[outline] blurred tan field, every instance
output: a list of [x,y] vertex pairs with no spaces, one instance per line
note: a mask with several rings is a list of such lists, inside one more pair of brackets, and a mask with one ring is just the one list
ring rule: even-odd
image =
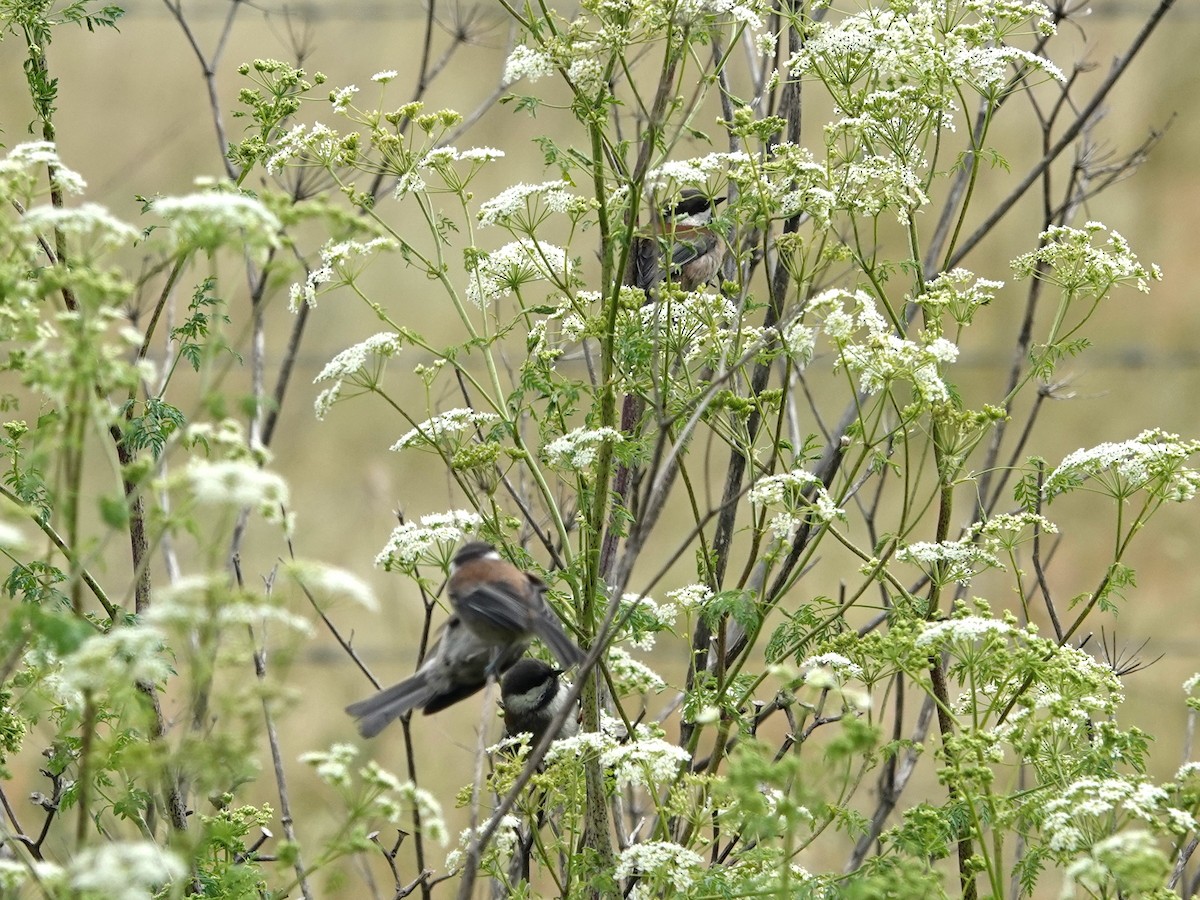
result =
[[[1029,449],[1053,463],[1075,448],[1130,438],[1150,426],[1200,438],[1200,165],[1200,3],[1183,0],[1151,40],[1114,96],[1096,133],[1098,153],[1127,154],[1154,130],[1167,130],[1140,170],[1092,202],[1078,220],[1097,219],[1128,237],[1142,261],[1160,264],[1166,277],[1147,295],[1119,288],[1095,318],[1093,350],[1061,367],[1071,399],[1051,402],[1039,421]],[[460,505],[431,458],[387,449],[411,426],[367,398],[338,405],[323,423],[313,418],[314,376],[336,352],[381,329],[370,310],[347,295],[323,297],[313,315],[273,447],[276,469],[289,480],[296,519],[295,552],[351,570],[372,584],[381,602],[378,614],[343,605],[330,614],[380,680],[389,684],[414,670],[420,602],[413,586],[372,566],[400,512],[411,518]],[[118,31],[61,30],[50,50],[50,66],[59,79],[58,141],[63,160],[88,179],[90,199],[137,225],[141,195],[187,193],[198,176],[220,176],[219,148],[198,62],[163,4],[132,0]],[[1164,509],[1130,559],[1139,582],[1105,632],[1157,664],[1128,678],[1123,720],[1156,736],[1153,777],[1168,777],[1184,759],[1186,713],[1181,683],[1200,668],[1200,508],[1195,503]],[[410,98],[425,24],[420,3],[316,2],[293,7],[266,0],[256,7],[241,3],[218,72],[222,122],[232,140],[241,136],[245,121],[232,117],[241,80],[237,64],[262,56],[292,61],[291,33],[307,48],[306,70],[326,73],[330,87],[358,84],[362,105],[373,104],[380,89],[371,74],[396,68],[383,107],[396,108]],[[315,839],[336,826],[337,800],[295,759],[304,751],[359,739],[341,708],[370,692],[370,686],[328,634],[320,630],[294,664],[295,705],[280,724],[301,839]],[[471,778],[481,719],[495,738],[500,723],[479,698],[437,716],[414,718],[421,782],[443,800],[454,836],[467,823],[453,793]],[[550,180],[532,136],[549,132],[569,144],[571,122],[547,108],[535,119],[497,103],[458,144],[500,147],[507,155],[476,188],[480,199],[512,182]],[[499,11],[482,3],[478,40],[458,51],[425,97],[429,106],[472,111],[494,91],[507,51],[510,33]],[[1077,492],[1049,510],[1067,538],[1051,571],[1052,586],[1063,599],[1094,587],[1112,531],[1096,500]],[[365,283],[398,319],[440,342],[455,340],[451,315],[424,279],[393,255],[376,260]],[[1065,30],[1066,44],[1084,48],[1097,67],[1079,77],[1094,85],[1140,25],[1149,2],[1096,0],[1085,32]],[[967,402],[982,402],[1010,364],[1009,334],[1025,303],[1022,286],[1012,286],[986,320],[1006,329],[991,348],[971,343],[955,374]],[[0,138],[7,147],[29,139],[20,39],[8,35],[0,45]],[[995,135],[1015,172],[989,171],[978,209],[1007,192],[1033,151],[1023,134],[1000,130]],[[253,531],[242,557],[247,578],[261,579],[287,551],[275,538]],[[207,51],[225,25],[225,3],[184,1],[184,13]],[[245,277],[237,259],[223,258],[215,265],[234,310],[234,335],[245,339]],[[1023,245],[987,244],[996,257],[973,256],[963,263],[982,276],[1012,281],[1006,260],[1033,247],[1034,231]],[[367,745],[364,751],[403,777],[408,766],[396,728]],[[274,297],[268,341],[269,365],[277,361],[291,323],[284,289]],[[321,897],[365,897],[361,879],[348,868],[318,879]],[[667,677],[680,680],[681,641],[661,642],[649,658]],[[805,596],[838,594],[837,567],[825,564],[800,586]],[[123,586],[124,544],[106,548],[107,575]],[[277,803],[273,780],[265,770],[258,785],[261,802]],[[695,580],[684,565],[654,593]],[[398,375],[422,360],[406,356],[392,366]],[[840,867],[844,860],[812,858],[812,868]],[[332,122],[325,106],[299,115]],[[445,32],[436,33],[434,56],[449,44]],[[1033,200],[1010,215],[1030,218]],[[244,392],[248,376],[237,374],[232,381]],[[193,270],[189,285],[209,273]],[[37,788],[23,783],[16,797]],[[1094,560],[1088,546],[1105,548]],[[429,864],[440,869],[440,849]]]

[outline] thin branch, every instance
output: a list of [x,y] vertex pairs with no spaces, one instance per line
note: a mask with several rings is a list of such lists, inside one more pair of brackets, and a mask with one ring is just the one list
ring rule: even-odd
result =
[[1097,111],[1165,15],[1174,4],[1175,0],[1160,0],[1158,6],[1151,12],[1124,55],[1117,59],[1106,78],[1062,135],[1029,171],[1008,196],[998,203],[984,221],[955,251],[946,268],[952,268],[964,259],[1017,203],[1057,157],[1075,141],[1087,123]]

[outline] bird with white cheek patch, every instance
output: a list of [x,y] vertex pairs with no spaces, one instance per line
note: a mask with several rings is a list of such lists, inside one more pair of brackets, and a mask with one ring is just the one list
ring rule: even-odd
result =
[[[528,658],[519,661],[508,670],[501,682],[501,694],[506,737],[514,737],[525,732],[531,735],[531,746],[536,746],[567,702],[570,685],[560,678],[561,671],[540,660]],[[567,716],[557,734],[556,739],[574,737],[579,731],[578,714]]]

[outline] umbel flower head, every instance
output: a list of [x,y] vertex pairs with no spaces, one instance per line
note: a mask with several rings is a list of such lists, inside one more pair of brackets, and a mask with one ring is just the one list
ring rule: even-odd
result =
[[1200,451],[1200,441],[1189,441],[1159,429],[1151,429],[1125,442],[1106,442],[1091,448],[1081,448],[1068,455],[1046,480],[1043,487],[1043,495],[1048,500],[1091,481],[1097,491],[1122,499],[1142,489],[1163,499],[1179,502],[1193,499],[1200,484],[1200,472],[1185,466],[1184,462]]
[[247,195],[220,191],[211,191],[184,196],[155,200],[153,210],[170,222],[181,245],[206,251],[212,251],[223,245],[232,244],[262,250],[277,246],[282,225],[276,216],[256,198]]

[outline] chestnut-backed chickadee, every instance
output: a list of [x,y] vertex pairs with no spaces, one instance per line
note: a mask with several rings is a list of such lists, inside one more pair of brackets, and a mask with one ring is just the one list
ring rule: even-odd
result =
[[413,676],[366,699],[348,706],[345,711],[357,719],[360,733],[365,737],[373,737],[392,721],[419,707],[427,714],[439,711],[475,693],[485,685],[491,672],[506,670],[518,661],[528,647],[529,639],[511,641],[502,648],[499,657],[495,645],[481,639],[456,616],[452,616],[442,627],[437,642]]
[[[566,702],[570,686],[560,679],[561,672],[540,660],[526,657],[511,667],[501,681],[501,694],[506,738],[525,733],[531,734],[531,746],[536,746]],[[556,739],[574,736],[578,731],[578,715],[568,715],[558,732]]]
[[725,241],[711,226],[715,205],[725,201],[724,197],[711,198],[695,188],[684,188],[677,203],[662,210],[651,235],[638,238],[634,246],[634,285],[648,292],[667,278],[686,292],[711,282],[719,275],[725,252]]
[[493,546],[483,541],[472,541],[463,545],[453,557],[447,591],[451,605],[463,622],[479,639],[493,647],[498,658],[506,657],[513,644],[527,643],[534,635],[542,640],[566,668],[583,661],[584,653],[565,632],[544,599],[546,585],[537,577],[524,572],[501,558]]

